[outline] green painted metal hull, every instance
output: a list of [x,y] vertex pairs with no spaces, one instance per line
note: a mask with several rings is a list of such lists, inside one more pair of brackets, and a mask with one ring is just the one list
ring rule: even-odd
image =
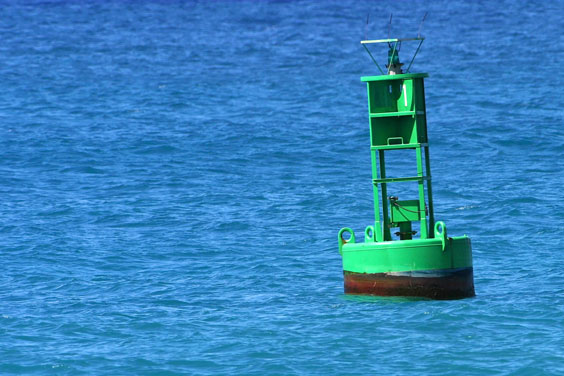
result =
[[355,243],[347,243],[342,246],[343,270],[361,273],[374,273],[397,272],[472,267],[472,255],[470,238],[466,236],[461,237],[447,238],[446,246],[443,251],[441,239],[418,239],[399,241]]
[[445,242],[438,238],[397,241],[356,243],[354,241],[342,245],[341,249],[343,260],[343,264],[345,292],[351,294],[368,294],[384,296],[415,296],[436,299],[456,299],[474,296],[472,257],[470,237],[463,237],[446,238]]

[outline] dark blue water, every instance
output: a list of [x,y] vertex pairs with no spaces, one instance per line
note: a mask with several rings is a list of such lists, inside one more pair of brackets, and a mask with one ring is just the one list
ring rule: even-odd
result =
[[[123,375],[338,375],[351,374],[431,375],[564,375],[564,196],[563,1],[505,2],[267,2],[87,1],[2,2],[0,10],[0,374]],[[421,33],[427,37],[411,71],[430,73],[426,86],[436,217],[446,222],[451,235],[467,234],[473,239],[476,298],[457,301],[439,301],[348,297],[343,294],[341,260],[337,250],[337,231],[347,225],[359,233],[373,221],[366,91],[358,77],[379,73],[359,43],[360,39],[386,37],[389,14],[394,12],[392,36],[415,36],[424,12],[429,12]],[[383,64],[386,49],[374,53]],[[409,45],[399,55],[407,61]]]

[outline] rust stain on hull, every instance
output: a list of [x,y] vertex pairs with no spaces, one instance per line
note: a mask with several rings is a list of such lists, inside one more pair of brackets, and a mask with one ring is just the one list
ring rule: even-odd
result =
[[344,283],[345,293],[350,294],[360,294],[382,296],[400,296],[423,297],[440,300],[459,299],[475,296],[473,277],[473,268],[468,268],[440,271],[440,276],[435,273],[431,273],[427,276],[420,276],[426,273],[416,273],[412,275],[405,273],[407,275],[397,275],[402,273],[359,273],[344,271]]

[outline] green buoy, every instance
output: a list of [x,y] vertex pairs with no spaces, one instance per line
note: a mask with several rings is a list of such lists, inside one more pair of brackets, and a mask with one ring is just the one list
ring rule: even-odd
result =
[[[424,39],[418,38],[373,40],[361,42],[382,74],[377,76],[363,76],[360,80],[367,83],[375,220],[374,225],[367,226],[364,232],[364,243],[357,242],[355,234],[350,228],[340,229],[338,236],[339,251],[342,256],[345,294],[366,294],[382,296],[411,296],[438,299],[455,299],[475,296],[474,288],[471,243],[468,236],[448,237],[445,222],[435,221],[433,204],[424,89],[424,78],[429,76],[425,73],[408,73]],[[415,150],[416,176],[396,177],[387,177],[385,155],[403,149]],[[393,196],[388,196],[389,184],[417,184],[418,197],[406,200]],[[381,69],[366,46],[372,43],[387,43],[389,48],[386,73]],[[399,46],[405,41],[420,41],[405,74],[399,59]],[[418,225],[419,236],[415,239],[414,225]],[[392,240],[392,229],[398,229],[393,233],[400,239]]]

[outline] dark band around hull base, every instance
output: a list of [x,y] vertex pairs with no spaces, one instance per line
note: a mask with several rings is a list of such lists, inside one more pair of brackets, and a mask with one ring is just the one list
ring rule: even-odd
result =
[[391,273],[360,273],[344,271],[344,286],[346,294],[360,294],[382,296],[399,296],[422,297],[440,300],[459,299],[475,296],[473,277],[473,267],[464,268],[426,271]]

